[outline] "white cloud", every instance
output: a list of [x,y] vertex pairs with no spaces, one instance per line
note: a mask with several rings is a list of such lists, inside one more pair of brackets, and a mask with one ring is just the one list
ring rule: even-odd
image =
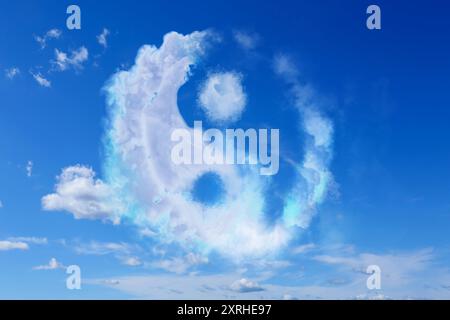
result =
[[59,38],[62,33],[63,32],[57,29],[52,29],[48,31],[46,35],[48,38],[52,38],[56,39]]
[[[192,131],[180,114],[177,102],[178,89],[188,80],[190,68],[205,51],[209,44],[210,34],[206,32],[195,32],[186,36],[173,32],[165,35],[161,48],[146,45],[140,49],[133,67],[127,71],[120,71],[114,75],[106,88],[111,109],[116,111],[111,113],[111,128],[107,133],[108,140],[106,166],[106,182],[123,201],[134,205],[133,213],[125,212],[142,229],[148,228],[158,234],[158,239],[167,239],[183,246],[189,246],[193,243],[204,243],[201,254],[206,254],[211,250],[217,250],[224,255],[237,259],[247,255],[258,255],[271,253],[287,242],[289,236],[282,225],[267,226],[264,214],[263,178],[257,173],[244,175],[234,166],[176,165],[171,160],[172,143],[161,143],[161,141],[171,141],[170,136],[175,128]],[[188,196],[197,178],[210,171],[217,173],[223,182],[225,191],[223,205],[215,206],[205,206]],[[171,266],[173,261],[165,261],[163,266]]]
[[139,230],[139,234],[143,237],[152,238],[157,236],[158,234],[158,233],[154,231],[147,227],[145,227]]
[[109,47],[108,46],[107,37],[109,36],[110,32],[108,29],[104,28],[101,34],[98,35],[97,38],[98,43],[105,48]]
[[31,177],[32,175],[33,167],[33,163],[32,161],[28,161],[26,167],[26,169],[27,177]]
[[210,74],[202,86],[199,93],[199,101],[200,105],[210,119],[214,121],[225,122],[233,121],[239,118],[245,107],[247,99],[242,86],[242,76],[235,72],[225,72],[223,73],[216,73]]
[[163,260],[152,263],[151,266],[165,270],[171,272],[179,274],[186,273],[190,268],[198,265],[205,264],[209,262],[208,258],[199,254],[192,253],[188,253],[185,257],[177,257]]
[[55,60],[52,61],[52,63],[56,68],[56,70],[60,71],[64,71],[70,68],[74,68],[76,70],[81,70],[83,67],[83,63],[88,60],[89,54],[88,49],[83,46],[78,49],[71,51],[70,55],[62,51],[55,49]]
[[139,257],[135,254],[142,251],[139,246],[123,242],[101,242],[93,241],[89,243],[83,243],[75,245],[74,249],[78,254],[91,255],[111,255],[115,257],[122,264],[128,266],[135,267],[143,265],[143,263]]
[[284,80],[297,82],[297,77],[299,76],[299,72],[294,62],[290,56],[283,54],[279,54],[275,56],[274,60],[274,64],[273,64],[275,72],[279,75],[285,78],[286,79]]
[[254,33],[250,33],[242,31],[233,31],[233,36],[235,40],[243,49],[247,50],[251,50],[256,48],[260,41],[260,37],[258,34]]
[[[242,277],[242,273],[196,274],[192,273],[176,275],[159,274],[135,276],[114,277],[114,280],[105,279],[93,280],[86,280],[87,283],[105,286],[119,290],[140,299],[272,299],[276,300],[285,299],[438,299],[450,299],[450,270],[445,267],[440,267],[431,249],[424,249],[410,252],[382,254],[365,253],[359,254],[342,251],[335,255],[314,259],[319,262],[327,264],[332,270],[328,273],[321,267],[323,274],[306,274],[301,280],[296,280],[288,273],[277,273],[275,278],[269,278],[259,275],[252,276],[252,281],[247,277]],[[365,273],[365,269],[369,264],[378,264],[381,269],[381,290],[368,290],[366,284],[369,275]],[[339,276],[346,281],[331,282],[324,281],[329,274]]]
[[244,278],[234,282],[230,287],[231,290],[242,293],[253,292],[264,291],[264,288],[262,287],[257,283]]
[[96,255],[119,254],[123,255],[127,255],[134,251],[136,248],[131,245],[127,243],[121,242],[100,242],[94,241],[89,243],[77,245],[75,248],[76,252],[80,254]]
[[0,251],[19,250],[28,250],[29,248],[28,244],[24,242],[12,241],[0,241]]
[[[210,44],[211,34],[207,31],[184,35],[174,32],[165,35],[163,43],[160,47],[145,45],[139,51],[134,64],[129,70],[116,72],[105,88],[111,113],[110,124],[105,141],[105,181],[95,180],[93,170],[77,166],[69,168],[74,173],[59,176],[55,193],[43,198],[43,208],[49,210],[65,210],[72,213],[77,218],[118,218],[118,212],[122,213],[142,230],[150,230],[158,235],[155,239],[165,242],[180,244],[186,251],[192,251],[192,243],[200,243],[199,253],[206,256],[213,250],[236,261],[271,255],[289,242],[293,225],[307,228],[318,204],[324,199],[331,176],[328,167],[331,156],[331,140],[318,135],[316,128],[322,123],[317,118],[327,121],[318,111],[316,107],[302,107],[297,98],[295,106],[303,118],[302,129],[306,132],[305,157],[302,162],[294,163],[298,173],[297,183],[286,200],[282,218],[272,225],[267,224],[264,205],[267,180],[253,170],[243,171],[235,166],[207,165],[176,165],[171,160],[172,144],[160,141],[171,141],[171,134],[175,128],[193,132],[181,115],[177,101],[178,91],[188,80],[191,66],[203,55]],[[203,104],[220,120],[238,117],[245,106],[245,95],[242,88],[240,76],[236,73],[211,74],[204,87]],[[193,200],[189,195],[197,179],[204,174],[212,171],[221,178],[225,190],[220,205],[208,206]],[[186,269],[186,261],[183,257],[163,260],[159,267],[181,271]]]
[[292,249],[292,253],[295,254],[302,254],[307,252],[315,248],[316,247],[315,244],[311,243],[307,244],[306,244],[298,246]]
[[111,279],[107,279],[103,281],[104,284],[108,286],[110,286],[119,285],[120,283],[120,281],[119,280]]
[[[333,176],[329,168],[332,157],[333,129],[333,125],[330,119],[325,116],[320,110],[319,100],[310,85],[300,81],[298,69],[290,57],[286,55],[280,54],[275,56],[273,64],[275,73],[281,77],[290,87],[292,95],[294,99],[294,105],[302,117],[301,127],[306,134],[304,146],[304,160],[300,163],[294,162],[292,163],[298,173],[299,178],[293,192],[290,193],[289,197],[284,209],[283,218],[285,222],[288,226],[297,226],[304,229],[309,226],[313,217],[316,213],[316,209],[317,205],[323,202],[328,193],[330,186],[334,184]],[[305,182],[307,193],[301,191],[305,189]]]
[[5,70],[5,76],[10,79],[12,79],[19,75],[20,73],[20,69],[16,67],[12,67]]
[[126,257],[128,258],[124,258],[122,261],[123,264],[129,266],[138,266],[142,265],[142,264],[141,260],[137,257]]
[[55,28],[48,31],[42,36],[35,36],[35,39],[41,47],[41,49],[44,49],[46,47],[47,43],[48,40],[53,39],[57,39],[61,37],[62,31],[58,29]]
[[356,255],[316,255],[313,259],[322,263],[341,266],[355,272],[366,273],[367,266],[374,265],[379,266],[382,272],[384,285],[395,286],[400,286],[415,281],[417,273],[427,269],[434,258],[433,249],[423,249],[410,253],[382,254],[382,255],[370,253],[363,253]]
[[28,244],[32,244],[43,245],[47,244],[48,242],[47,238],[33,237],[11,237],[7,239],[8,241],[17,242],[24,242]]
[[33,270],[49,270],[64,269],[65,267],[63,264],[56,260],[56,258],[51,258],[48,264],[44,265],[41,265],[33,267]]
[[42,74],[38,72],[39,73],[36,73],[30,72],[33,77],[40,86],[47,87],[47,88],[51,87],[51,82],[45,78],[44,78]]
[[66,211],[72,213],[76,219],[95,219],[110,220],[115,223],[119,223],[119,219],[118,212],[123,209],[115,199],[109,187],[100,180],[95,178],[95,172],[90,168],[78,165],[63,169],[61,175],[57,177],[57,183],[55,187],[55,193],[47,195],[42,198],[42,206],[44,210],[51,211]]

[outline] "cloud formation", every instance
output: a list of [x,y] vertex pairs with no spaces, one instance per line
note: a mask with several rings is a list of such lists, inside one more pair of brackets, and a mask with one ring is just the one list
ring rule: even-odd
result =
[[5,70],[5,76],[10,79],[12,79],[19,75],[20,73],[20,69],[16,67],[12,67]]
[[[145,46],[140,49],[135,64],[130,70],[116,73],[107,87],[109,107],[111,111],[108,148],[105,170],[105,181],[115,190],[115,194],[125,196],[124,202],[132,200],[136,209],[125,214],[137,224],[158,233],[159,241],[168,243],[175,242],[183,246],[190,246],[195,243],[198,251],[206,252],[214,249],[233,258],[272,252],[287,242],[288,236],[282,225],[266,226],[264,214],[264,182],[260,176],[253,171],[243,175],[233,166],[177,165],[171,161],[171,144],[160,141],[171,141],[170,136],[175,128],[193,131],[180,115],[177,103],[178,90],[188,79],[190,68],[206,50],[211,36],[208,32],[195,32],[186,36],[173,32],[165,35],[162,47]],[[223,182],[225,192],[223,204],[215,206],[207,206],[193,200],[189,195],[196,180],[204,174],[211,171],[216,173]]]
[[62,35],[62,31],[58,29],[55,28],[48,31],[42,36],[35,36],[35,40],[37,41],[41,48],[42,49],[44,49],[47,45],[47,41],[53,39],[58,39]]
[[329,169],[329,166],[332,158],[333,126],[332,121],[322,114],[318,100],[314,91],[310,85],[302,83],[303,82],[299,79],[300,73],[290,57],[286,55],[277,55],[274,60],[274,70],[287,84],[290,88],[294,106],[301,115],[301,127],[305,135],[304,158],[301,163],[293,163],[298,175],[297,183],[293,190],[288,197],[283,212],[283,218],[286,225],[291,226],[297,226],[304,229],[308,227],[312,218],[316,212],[316,206],[322,202],[326,197],[329,185],[333,182],[333,177]]
[[206,264],[209,262],[208,258],[200,254],[190,252],[186,256],[182,257],[176,257],[162,260],[151,263],[151,266],[157,268],[165,270],[173,273],[180,274],[186,273],[191,268],[202,264]]
[[[86,280],[90,283],[109,287],[126,293],[140,299],[270,299],[278,300],[283,299],[370,299],[448,299],[450,295],[450,273],[447,267],[440,266],[437,262],[436,255],[432,249],[420,249],[416,251],[384,254],[368,253],[358,253],[337,248],[322,248],[317,247],[311,250],[315,253],[307,260],[318,263],[313,265],[323,270],[318,279],[316,274],[310,273],[299,279],[297,272],[287,266],[271,275],[267,275],[267,268],[263,268],[262,273],[246,276],[248,270],[243,270],[237,273],[203,274],[152,274],[146,275],[117,277],[110,279]],[[369,290],[366,285],[369,274],[365,272],[368,265],[378,264],[382,272],[381,290]],[[331,277],[328,281],[323,280],[327,275]],[[313,272],[313,266],[308,272]]]
[[33,270],[52,270],[61,269],[65,269],[65,266],[54,258],[51,258],[48,264],[42,265],[37,266],[33,267]]
[[31,177],[32,176],[33,168],[33,163],[32,161],[28,161],[26,167],[26,171],[27,177]]
[[55,49],[55,60],[51,61],[57,71],[64,71],[70,68],[80,71],[83,67],[83,63],[87,61],[89,56],[89,53],[86,47],[82,46],[76,50],[71,51],[70,54],[64,52],[57,49]]
[[94,219],[109,220],[115,223],[119,223],[119,217],[118,212],[122,209],[119,203],[115,200],[108,185],[95,177],[95,172],[90,168],[77,165],[63,169],[61,174],[57,178],[57,183],[55,187],[55,193],[42,197],[42,206],[44,210],[51,211],[66,211],[72,213],[76,219]]
[[242,31],[235,30],[233,33],[234,40],[244,49],[247,50],[251,50],[256,48],[260,41],[260,37],[258,34],[254,33],[250,33]]
[[0,251],[20,250],[28,250],[29,248],[28,244],[24,242],[16,241],[0,241]]
[[39,72],[37,73],[30,72],[33,77],[39,85],[45,87],[50,88],[51,86],[51,82],[47,79],[40,73]]
[[104,28],[101,33],[102,34],[97,35],[97,37],[96,37],[98,42],[102,47],[107,48],[108,46],[108,44],[107,39],[110,33],[110,31],[108,29]]
[[263,288],[257,283],[244,278],[241,279],[233,283],[230,287],[231,290],[234,291],[241,293],[253,292],[264,291],[264,288]]
[[198,99],[201,107],[205,112],[209,119],[218,122],[229,122],[237,120],[239,118],[245,107],[247,98],[242,86],[242,75],[235,72],[212,73],[210,74],[200,89],[199,95]]
[[33,237],[11,237],[7,239],[8,241],[17,242],[24,242],[30,244],[44,245],[48,243],[48,242],[47,238]]
[[139,246],[123,242],[101,242],[93,241],[89,243],[79,243],[74,246],[74,249],[77,254],[102,256],[105,255],[111,255],[115,257],[121,264],[126,266],[135,267],[143,265],[143,263],[138,255],[142,251]]
[[[177,98],[179,89],[188,81],[192,68],[208,50],[215,38],[210,31],[202,31],[184,35],[174,32],[165,35],[161,47],[146,45],[139,50],[134,65],[128,70],[116,72],[106,86],[109,120],[105,140],[104,180],[95,179],[92,169],[79,166],[66,168],[58,179],[54,193],[41,199],[45,210],[64,210],[70,212],[77,218],[117,220],[121,217],[132,222],[162,244],[177,244],[186,251],[205,256],[214,251],[238,261],[242,259],[272,254],[287,245],[298,227],[307,228],[318,204],[323,201],[331,176],[328,167],[331,156],[332,138],[332,123],[320,113],[312,98],[307,100],[312,104],[302,105],[306,93],[297,81],[290,80],[288,84],[295,87],[296,101],[295,106],[302,120],[300,126],[307,138],[304,160],[292,162],[297,170],[296,184],[285,202],[283,216],[272,224],[267,222],[265,209],[267,188],[271,180],[258,174],[258,170],[250,167],[242,169],[236,166],[175,164],[171,161],[171,133],[176,129],[182,129],[194,135],[194,129],[187,124],[180,114]],[[230,72],[209,75],[199,99],[209,115],[218,120],[229,120],[242,112],[246,99],[239,74]],[[217,174],[224,187],[221,203],[213,205],[204,204],[193,199],[191,192],[196,181],[204,175],[211,172]],[[170,259],[165,262],[168,267],[175,261]],[[284,77],[284,71],[277,73]]]

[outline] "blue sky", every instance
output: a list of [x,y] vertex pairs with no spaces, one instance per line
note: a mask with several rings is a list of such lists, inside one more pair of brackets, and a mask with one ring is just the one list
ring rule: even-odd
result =
[[[15,1],[0,5],[0,151],[0,298],[126,298],[312,298],[450,298],[449,248],[450,206],[449,198],[450,158],[448,118],[450,59],[448,5],[435,1],[377,1],[382,13],[382,30],[366,29],[368,1],[267,1],[187,2],[176,4],[165,1],[80,1],[82,30],[66,29],[66,7],[72,3],[64,1]],[[192,179],[209,168],[201,167],[185,173],[158,158],[171,143],[164,134],[174,125],[166,119],[183,119],[188,128],[198,119],[208,128],[278,128],[280,132],[280,171],[269,179],[250,172],[221,172],[224,182],[214,178]],[[232,75],[220,112],[238,109],[234,120],[217,122],[211,115],[218,110],[217,100],[202,105],[201,92],[212,76]],[[65,266],[78,264],[82,271],[82,290],[67,290]],[[365,268],[375,264],[381,267],[381,290],[367,290]],[[154,90],[154,110],[145,111]],[[288,211],[292,212],[294,225],[284,222]],[[192,196],[186,195],[186,186],[192,186]],[[312,154],[312,168],[305,159]]]

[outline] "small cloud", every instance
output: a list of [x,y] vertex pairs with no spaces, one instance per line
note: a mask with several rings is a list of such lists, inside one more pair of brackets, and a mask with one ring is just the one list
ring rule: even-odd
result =
[[189,253],[184,257],[177,257],[159,261],[153,264],[153,266],[171,272],[175,273],[180,274],[186,273],[190,268],[197,265],[209,263],[208,258],[198,254],[193,253]]
[[44,265],[41,265],[33,267],[33,270],[50,270],[63,269],[65,268],[63,264],[57,261],[56,258],[51,258],[48,264]]
[[298,69],[296,65],[293,61],[291,57],[285,54],[280,54],[275,56],[274,60],[273,65],[274,70],[277,75],[281,76],[286,79],[286,81],[290,82],[295,81],[295,80],[298,76]]
[[315,248],[316,247],[315,244],[311,243],[303,245],[301,245],[296,247],[292,249],[292,253],[295,254],[302,254],[307,252]]
[[127,257],[129,258],[124,258],[122,261],[123,264],[129,266],[140,266],[142,263],[139,258],[135,257]]
[[31,177],[32,175],[33,167],[33,163],[32,161],[28,161],[26,167],[26,169],[27,177]]
[[265,289],[263,288],[257,283],[244,278],[233,283],[230,287],[231,290],[236,292],[243,293],[253,292],[264,291]]
[[102,280],[102,283],[108,286],[112,286],[119,285],[120,283],[120,281],[115,279],[105,279],[107,280]]
[[57,39],[61,37],[62,31],[58,29],[55,28],[48,31],[42,36],[35,36],[35,40],[37,41],[41,48],[42,49],[44,49],[46,47],[47,43],[48,40],[53,39]]
[[74,249],[78,254],[103,256],[104,255],[111,255],[115,257],[122,264],[128,266],[135,267],[139,266],[143,264],[140,258],[135,255],[142,250],[138,245],[135,245],[123,242],[101,242],[93,241],[89,243],[80,244],[76,245]]
[[55,60],[51,61],[51,62],[55,67],[57,71],[64,71],[72,67],[76,70],[81,70],[83,67],[83,63],[88,60],[89,53],[86,47],[83,46],[78,49],[71,51],[70,54],[64,52],[57,49],[55,49]]
[[131,245],[127,243],[121,242],[98,242],[94,241],[87,244],[82,244],[75,247],[76,252],[80,254],[95,255],[120,254],[125,255],[129,254],[136,248]]
[[6,241],[0,241],[0,251],[20,250],[28,250],[29,248],[28,244],[24,242]]
[[12,237],[8,238],[8,241],[19,242],[24,242],[28,244],[32,244],[43,245],[47,244],[48,242],[47,238],[29,237]]
[[237,120],[239,118],[245,107],[247,99],[242,86],[242,77],[240,74],[233,72],[225,72],[223,73],[216,73],[210,74],[205,82],[200,89],[199,96],[199,102],[201,107],[209,118],[214,121],[225,122]]
[[373,294],[365,294],[357,295],[355,298],[355,300],[392,300],[392,298],[383,294],[379,293],[375,293]]
[[45,87],[50,88],[51,86],[51,82],[42,76],[42,74],[38,72],[39,73],[36,73],[30,72],[33,77],[39,85]]
[[100,34],[96,37],[99,44],[105,48],[109,47],[108,46],[107,37],[109,36],[110,32],[108,29],[104,28],[101,34]]
[[250,33],[242,31],[234,31],[233,34],[234,39],[242,48],[246,50],[250,50],[254,49],[258,45],[260,41],[260,37],[258,34],[254,33]]
[[147,227],[140,229],[139,232],[140,236],[149,238],[153,238],[153,237],[157,236],[157,233],[149,228]]
[[95,178],[95,172],[90,168],[78,165],[63,169],[61,175],[57,177],[57,183],[55,187],[55,193],[47,195],[42,198],[42,206],[44,210],[51,211],[66,211],[72,213],[76,219],[91,219],[112,220],[113,223],[119,223],[118,212],[122,212],[121,204],[115,201],[110,187],[102,181]]
[[20,69],[16,67],[12,67],[5,70],[5,76],[10,79],[12,79],[19,75],[20,73]]

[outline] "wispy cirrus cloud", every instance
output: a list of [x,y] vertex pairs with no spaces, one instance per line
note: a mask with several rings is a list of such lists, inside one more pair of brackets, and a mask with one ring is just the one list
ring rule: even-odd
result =
[[0,241],[0,251],[20,250],[28,250],[29,248],[28,244],[24,242],[18,241],[11,241],[8,240],[4,241]]
[[308,243],[308,244],[301,245],[293,248],[292,251],[293,254],[303,254],[310,251],[315,248],[316,248],[316,245],[312,243]]
[[[295,167],[298,179],[294,191],[290,193],[284,207],[283,219],[288,226],[297,226],[301,228],[307,228],[315,214],[317,205],[323,202],[328,193],[330,186],[334,184],[333,176],[329,168],[333,155],[333,136],[334,130],[332,121],[321,110],[320,100],[311,86],[303,81],[299,79],[300,74],[296,66],[291,57],[285,54],[279,54],[274,57],[273,64],[274,71],[279,77],[285,81],[289,88],[293,99],[293,104],[302,117],[300,126],[306,134],[305,138],[304,157],[301,162],[292,162],[291,164]],[[301,192],[306,188],[307,192]]]
[[252,50],[256,48],[260,42],[261,38],[259,34],[253,32],[253,33],[248,32],[240,30],[236,30],[234,31],[233,32],[233,37],[234,39],[243,49],[248,50]]
[[249,280],[245,278],[242,278],[242,279],[235,281],[230,287],[231,290],[234,291],[241,293],[255,292],[264,291],[264,288],[261,286],[256,282]]
[[54,39],[58,39],[61,37],[62,33],[62,31],[58,29],[54,28],[55,29],[51,29],[41,36],[36,36],[34,37],[37,43],[40,45],[41,49],[44,49],[47,45],[48,40]]
[[190,268],[203,264],[207,264],[210,260],[205,256],[191,252],[183,257],[175,257],[161,260],[151,263],[150,266],[161,269],[178,274],[183,274],[190,270]]
[[106,28],[103,28],[102,32],[98,35],[97,36],[97,41],[103,48],[107,48],[108,46],[108,36],[110,35],[110,31]]
[[5,70],[5,76],[9,79],[13,79],[19,75],[20,75],[20,69],[17,67],[12,67]]
[[[322,252],[323,254],[313,256],[307,259],[332,269],[319,278],[316,274],[306,275],[298,281],[286,269],[281,273],[267,277],[264,270],[261,274],[255,274],[251,277],[242,275],[249,271],[234,273],[210,273],[153,274],[137,276],[125,276],[106,279],[88,280],[89,283],[104,286],[127,293],[137,298],[144,299],[276,299],[368,299],[372,300],[389,299],[448,299],[450,295],[450,270],[434,264],[437,258],[431,249],[421,249],[415,251],[383,254],[367,253],[352,253],[341,250],[337,252],[333,250],[334,254]],[[379,264],[381,271],[381,290],[369,290],[366,283],[369,276],[366,272],[366,267],[372,264]],[[311,250],[317,253],[329,249],[317,248]]]
[[58,49],[55,49],[55,59],[51,61],[52,65],[53,65],[55,70],[60,71],[64,71],[72,68],[77,71],[83,69],[83,64],[88,60],[89,56],[89,50],[83,46],[75,50],[72,50],[69,54]]
[[21,250],[26,250],[30,249],[30,245],[44,245],[48,244],[48,242],[47,238],[33,237],[10,237],[2,241],[0,241],[0,251]]
[[42,265],[40,265],[33,267],[33,270],[50,270],[65,269],[66,267],[60,262],[55,258],[51,258],[48,264]]
[[80,254],[95,255],[120,254],[129,254],[136,250],[136,246],[127,243],[121,242],[104,242],[92,241],[88,243],[82,243],[75,246],[75,251]]
[[8,240],[14,242],[24,242],[30,244],[44,245],[48,244],[48,239],[44,237],[11,237],[6,240]]
[[33,167],[34,165],[32,161],[30,159],[27,163],[26,167],[26,171],[27,177],[31,177],[33,173]]
[[35,73],[30,71],[30,73],[33,77],[36,82],[41,86],[43,87],[50,88],[51,86],[51,81],[47,79],[39,72]]
[[121,264],[132,267],[135,267],[143,265],[142,259],[137,255],[142,252],[142,249],[137,245],[127,243],[123,242],[104,242],[92,241],[88,243],[79,243],[74,246],[75,253],[86,255],[111,255],[115,257]]

